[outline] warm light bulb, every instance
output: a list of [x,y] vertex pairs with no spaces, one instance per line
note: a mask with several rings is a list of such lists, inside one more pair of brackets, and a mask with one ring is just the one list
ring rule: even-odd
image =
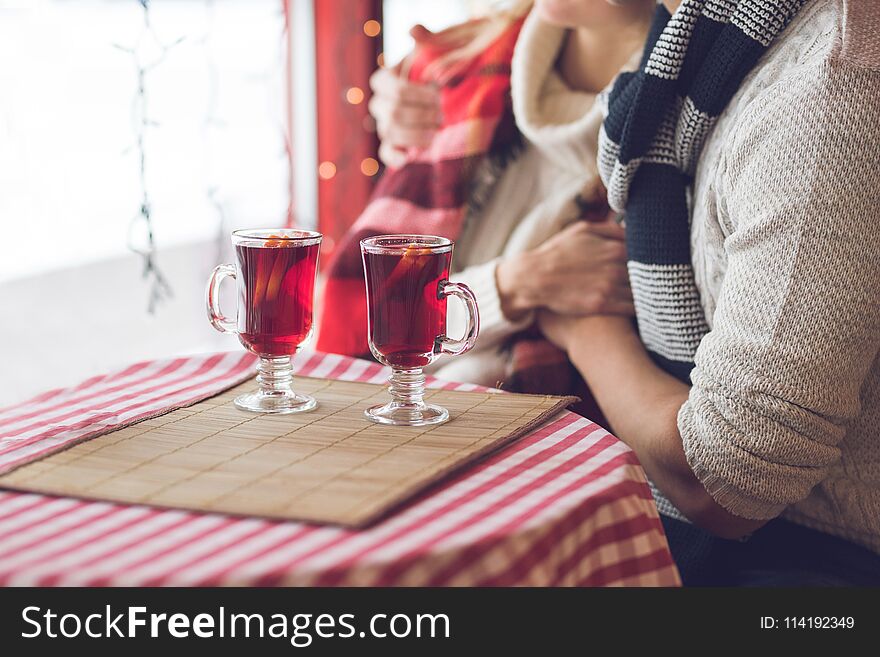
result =
[[321,179],[327,180],[332,179],[335,175],[337,170],[336,166],[333,162],[325,161],[321,162],[318,168],[318,174]]
[[376,37],[381,31],[381,25],[378,21],[374,20],[367,20],[363,26],[363,30],[366,35],[370,37]]
[[371,157],[369,157],[362,160],[361,165],[361,171],[364,175],[369,176],[375,176],[379,169],[379,164],[377,160]]
[[350,87],[346,92],[345,96],[348,103],[355,105],[360,104],[364,99],[364,94],[363,90],[358,87]]

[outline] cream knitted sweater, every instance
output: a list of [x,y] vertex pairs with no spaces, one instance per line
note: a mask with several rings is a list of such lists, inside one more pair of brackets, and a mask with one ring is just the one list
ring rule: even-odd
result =
[[698,285],[711,329],[697,351],[689,399],[680,410],[678,421],[688,462],[711,495],[734,515],[761,520],[779,515],[880,551],[880,187],[880,8],[866,0],[814,0],[808,2],[747,78],[716,124],[699,161],[692,202],[692,251]]

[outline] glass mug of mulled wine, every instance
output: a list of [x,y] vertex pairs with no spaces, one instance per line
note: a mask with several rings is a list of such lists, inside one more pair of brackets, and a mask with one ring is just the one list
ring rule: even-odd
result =
[[[293,413],[313,410],[317,405],[314,398],[294,392],[292,388],[292,372],[291,359],[312,334],[314,286],[322,234],[317,232],[293,229],[236,230],[232,235],[236,264],[222,264],[215,268],[210,278],[206,293],[206,302],[209,321],[219,332],[236,334],[244,347],[259,357],[257,382],[258,390],[238,396],[233,402],[240,409],[263,413]],[[227,276],[237,281],[237,314],[235,319],[229,319],[220,311],[219,296],[221,283]]]
[[[369,348],[379,362],[392,368],[389,389],[392,399],[389,403],[372,407],[365,411],[366,418],[374,422],[393,425],[414,426],[438,424],[449,419],[449,412],[440,406],[424,403],[425,377],[422,369],[442,354],[458,355],[470,351],[479,335],[479,314],[475,296],[468,287],[448,280],[453,244],[448,238],[424,235],[383,235],[365,239],[360,242],[364,266],[367,292]],[[464,336],[460,339],[449,338],[446,334],[447,299],[451,295],[464,302],[468,317]]]

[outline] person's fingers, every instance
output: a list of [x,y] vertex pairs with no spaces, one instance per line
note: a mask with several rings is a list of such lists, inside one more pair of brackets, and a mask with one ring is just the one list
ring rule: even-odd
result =
[[418,46],[444,50],[462,47],[471,41],[481,28],[481,21],[470,21],[470,22],[454,25],[438,32],[434,32],[419,24],[413,26],[410,30],[410,35]]
[[580,222],[589,233],[613,240],[624,241],[626,236],[625,228],[613,221],[605,221],[601,222]]
[[440,93],[438,88],[435,84],[410,82],[401,80],[397,89],[396,98],[402,103],[416,105],[422,105],[434,109],[439,109],[440,105]]
[[397,147],[405,147],[424,148],[429,146],[436,132],[434,129],[414,128],[405,127],[391,122],[387,127],[385,131],[386,135],[385,140],[390,144]]
[[610,281],[615,285],[624,288],[629,288],[629,280],[628,271],[625,263],[613,262],[606,266],[602,273]]
[[409,32],[410,35],[417,44],[431,43],[435,36],[433,32],[420,24],[413,25]]
[[607,281],[609,284],[621,287],[629,287],[629,273],[626,267],[626,263],[619,260],[610,260],[607,262],[597,262],[590,266],[585,266],[572,270],[579,285],[589,287],[592,281]]
[[582,315],[586,315],[599,314],[605,311],[606,306],[608,302],[608,297],[604,293],[594,288],[578,294],[574,299],[567,301],[563,310],[571,314]]
[[367,108],[369,113],[376,122],[377,131],[382,139],[383,138],[385,129],[390,120],[393,106],[391,102],[382,96],[373,95],[368,102]]
[[545,244],[549,244],[555,242],[563,244],[567,244],[573,239],[582,239],[590,234],[589,227],[591,225],[586,222],[576,221],[567,225],[560,231],[549,238]]
[[439,92],[435,86],[430,84],[421,84],[408,81],[399,76],[389,69],[379,68],[370,78],[370,86],[374,95],[386,98],[392,102],[397,102],[428,106],[432,108],[439,107]]
[[625,230],[612,222],[592,223],[580,221],[571,224],[550,238],[543,244],[542,248],[557,255],[560,259],[567,260],[566,253],[576,260],[580,260],[585,256],[590,257],[601,256],[607,259],[626,259]]
[[611,297],[619,301],[631,302],[633,301],[631,289],[628,282],[621,282],[619,281],[615,283]]
[[386,142],[381,142],[378,153],[380,160],[387,166],[391,168],[399,168],[406,162],[406,151],[398,148]]
[[430,129],[440,128],[441,120],[439,108],[431,108],[420,105],[412,105],[396,104],[381,96],[373,96],[368,103],[368,111],[376,121],[380,136],[384,136],[390,124],[398,124],[407,128]]
[[462,30],[456,30],[454,26],[438,32],[434,32],[420,24],[416,24],[410,29],[409,33],[415,42],[417,48],[419,47],[437,51],[441,51],[458,47],[467,42],[467,33]]
[[391,122],[405,127],[435,129],[441,125],[441,117],[439,107],[430,107],[422,105],[398,104],[391,108],[389,118]]
[[621,240],[603,238],[603,242],[599,250],[603,257],[612,263],[618,263],[624,266],[627,261],[627,251],[625,242]]
[[396,89],[400,82],[400,76],[392,69],[380,67],[370,76],[369,85],[374,95],[382,95],[392,97],[396,94]]

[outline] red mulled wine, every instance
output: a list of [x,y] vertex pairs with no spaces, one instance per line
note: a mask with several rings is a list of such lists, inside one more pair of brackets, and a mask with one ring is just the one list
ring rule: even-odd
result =
[[434,359],[435,340],[446,333],[446,299],[440,292],[442,283],[448,279],[452,248],[442,249],[425,248],[417,244],[403,244],[392,252],[363,252],[368,299],[370,338],[371,346],[388,365],[397,368],[422,368]]
[[320,243],[302,245],[296,241],[270,236],[266,241],[237,244],[235,248],[239,267],[238,290],[240,301],[237,327],[240,340],[247,349],[260,356],[267,357],[292,356],[308,337],[312,329],[314,282]]

